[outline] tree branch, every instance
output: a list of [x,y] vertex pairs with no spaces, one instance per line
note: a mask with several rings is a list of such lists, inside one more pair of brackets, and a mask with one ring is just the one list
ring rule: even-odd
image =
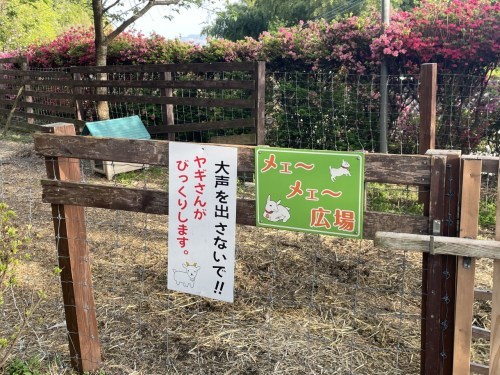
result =
[[174,5],[180,3],[181,0],[149,0],[147,4],[141,9],[134,14],[129,18],[125,20],[114,30],[106,37],[108,43],[114,39],[121,33],[129,26],[149,11],[153,6],[162,5]]
[[108,6],[103,9],[103,14],[107,13],[109,10],[118,4],[119,4],[120,0],[116,0],[115,2]]

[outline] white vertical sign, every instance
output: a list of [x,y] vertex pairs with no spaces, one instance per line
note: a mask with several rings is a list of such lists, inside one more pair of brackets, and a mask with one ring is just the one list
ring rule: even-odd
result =
[[237,149],[232,147],[210,146],[202,144],[169,142],[169,222],[168,247],[168,288],[174,290],[225,301],[233,303],[235,251],[236,204],[237,170]]

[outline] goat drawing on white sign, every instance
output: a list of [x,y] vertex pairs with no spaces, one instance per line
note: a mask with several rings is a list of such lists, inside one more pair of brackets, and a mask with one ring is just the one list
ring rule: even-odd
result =
[[182,264],[185,271],[178,271],[175,269],[173,269],[174,275],[174,279],[177,285],[181,284],[185,287],[189,287],[193,288],[194,284],[197,274],[200,269],[200,266],[197,266],[197,263],[190,264],[188,261]]

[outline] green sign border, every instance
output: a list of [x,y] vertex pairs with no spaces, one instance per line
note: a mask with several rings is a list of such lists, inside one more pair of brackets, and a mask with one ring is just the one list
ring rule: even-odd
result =
[[[345,238],[362,239],[363,235],[364,207],[364,182],[365,160],[365,154],[362,152],[345,152],[322,150],[306,150],[260,146],[255,148],[255,167],[256,203],[256,226],[261,227],[273,228],[310,233],[322,234]],[[261,221],[261,217],[263,208],[260,204],[261,198],[259,190],[259,174],[260,176],[259,166],[262,159],[258,151],[266,151],[266,156],[268,152],[303,154],[323,154],[335,156],[337,158],[347,157],[351,158],[354,157],[359,158],[360,162],[359,175],[358,208],[358,233],[342,232],[334,232],[327,230],[318,230],[307,228],[286,226],[284,223],[279,224],[265,223]]]

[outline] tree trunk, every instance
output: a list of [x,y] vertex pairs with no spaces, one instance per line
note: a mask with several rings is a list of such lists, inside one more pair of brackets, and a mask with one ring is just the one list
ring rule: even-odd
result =
[[[94,18],[95,38],[95,59],[96,66],[107,66],[107,54],[109,41],[105,34],[104,25],[104,10],[102,0],[92,0]],[[107,101],[97,101],[97,113],[100,120],[104,120],[109,119],[109,106]],[[99,95],[106,95],[108,91],[106,87],[97,87],[96,93]],[[99,80],[107,80],[107,74],[103,73],[98,73],[96,77]]]
[[[107,66],[107,51],[108,47],[106,43],[101,43],[98,47],[96,44],[96,66]],[[97,101],[97,113],[100,120],[105,120],[110,118],[109,111],[109,105],[107,101]],[[98,87],[96,91],[97,95],[106,95],[108,92],[106,87]],[[102,81],[107,80],[107,73],[98,73],[96,79]]]

